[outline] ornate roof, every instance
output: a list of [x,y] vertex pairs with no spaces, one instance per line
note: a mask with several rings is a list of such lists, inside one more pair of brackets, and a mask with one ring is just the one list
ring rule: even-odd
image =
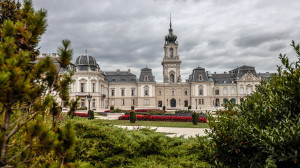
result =
[[86,55],[82,55],[77,58],[75,64],[75,66],[82,65],[87,65],[98,66],[97,62],[96,62],[95,58],[89,55],[85,54]]

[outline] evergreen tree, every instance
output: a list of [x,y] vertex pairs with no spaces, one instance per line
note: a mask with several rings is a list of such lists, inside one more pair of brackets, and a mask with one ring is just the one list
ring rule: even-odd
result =
[[[72,153],[72,145],[74,142],[74,137],[69,133],[72,133],[72,127],[68,124],[60,124],[62,119],[60,114],[61,110],[60,101],[68,105],[69,99],[68,86],[72,82],[71,78],[72,72],[60,74],[60,70],[69,66],[72,54],[71,44],[69,40],[62,40],[62,46],[58,48],[58,58],[52,58],[48,56],[43,58],[38,58],[39,52],[37,46],[41,36],[46,31],[46,11],[42,9],[36,11],[33,7],[31,0],[25,0],[23,5],[12,0],[5,0],[0,2],[1,11],[0,28],[0,93],[0,167],[16,167],[21,165],[34,166],[42,161],[46,162],[46,158],[52,153],[59,154],[53,156],[52,159],[60,160],[62,166],[68,153]],[[59,64],[59,69],[55,66],[54,62]]]

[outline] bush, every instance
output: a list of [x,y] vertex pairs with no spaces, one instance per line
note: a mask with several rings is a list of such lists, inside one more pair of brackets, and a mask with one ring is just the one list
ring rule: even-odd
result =
[[188,107],[188,110],[192,109],[191,108],[190,104]]
[[110,111],[114,110],[114,106],[110,106]]
[[135,123],[136,121],[136,115],[134,111],[131,111],[130,114],[130,123]]
[[193,112],[192,115],[192,122],[194,125],[198,125],[197,124],[199,120],[199,114],[197,112]]
[[133,106],[131,106],[131,110],[134,110],[136,108]]
[[94,111],[92,110],[90,110],[90,119],[94,119]]
[[161,110],[150,110],[152,111],[147,111],[147,115],[164,115],[165,113],[165,111]]
[[81,107],[79,108],[77,109],[79,110],[87,110],[87,107]]
[[164,112],[166,109],[166,107],[164,105],[163,108]]
[[216,162],[219,167],[300,167],[300,136],[299,132],[300,128],[300,115],[299,111],[300,107],[300,56],[299,45],[295,45],[293,41],[292,44],[298,56],[298,61],[290,64],[288,58],[284,55],[279,54],[283,67],[278,65],[278,73],[273,75],[268,81],[261,81],[260,85],[256,87],[256,91],[250,95],[236,108],[228,101],[227,112],[220,112],[217,116],[217,121],[210,115],[208,123],[212,131],[208,133],[212,146],[208,145],[211,152],[210,156],[214,156],[212,163]]

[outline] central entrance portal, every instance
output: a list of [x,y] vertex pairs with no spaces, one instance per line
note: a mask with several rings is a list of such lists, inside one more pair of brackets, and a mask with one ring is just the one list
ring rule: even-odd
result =
[[171,107],[176,107],[176,100],[174,98],[170,100],[170,103]]

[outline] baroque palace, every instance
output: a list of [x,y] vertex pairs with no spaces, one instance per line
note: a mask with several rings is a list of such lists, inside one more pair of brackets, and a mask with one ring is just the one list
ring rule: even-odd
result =
[[73,67],[75,72],[73,77],[74,81],[70,87],[70,98],[80,97],[80,107],[88,107],[87,95],[90,94],[92,96],[91,105],[91,109],[98,111],[103,111],[111,106],[122,109],[130,109],[132,105],[136,108],[161,108],[164,106],[168,109],[187,109],[189,105],[194,110],[211,110],[220,107],[225,102],[230,101],[237,104],[241,102],[243,98],[250,94],[261,81],[270,77],[271,73],[261,73],[257,74],[254,67],[246,66],[242,66],[227,72],[220,74],[215,73],[211,74],[202,67],[198,67],[194,69],[188,79],[184,83],[181,78],[180,71],[181,60],[178,51],[177,37],[173,32],[171,22],[170,23],[169,34],[165,36],[164,53],[161,64],[162,64],[164,77],[162,83],[156,82],[151,69],[146,67],[142,69],[138,77],[130,71],[120,71],[120,68],[115,71],[105,71],[101,70],[94,57],[87,54],[78,57]]

